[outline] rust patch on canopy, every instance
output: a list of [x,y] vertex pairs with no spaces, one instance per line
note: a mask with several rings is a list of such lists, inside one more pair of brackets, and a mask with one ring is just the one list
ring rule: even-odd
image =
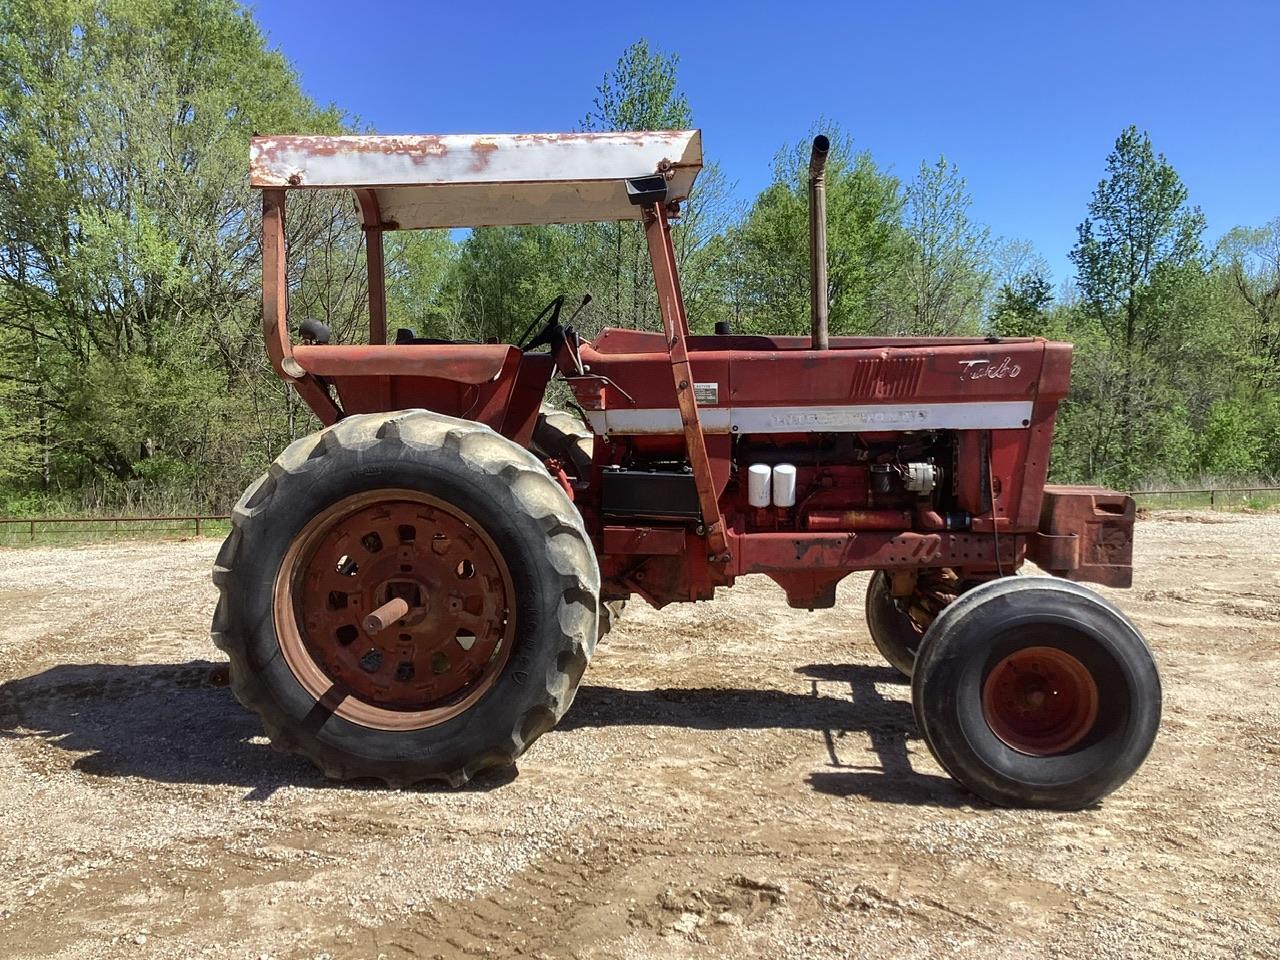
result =
[[486,168],[489,164],[491,156],[499,149],[498,144],[492,141],[482,140],[472,144],[471,150],[473,155],[472,170],[478,172]]
[[251,141],[250,180],[252,186],[306,186],[303,171],[295,171],[288,175],[282,175],[280,166],[293,156],[330,157],[346,154],[384,155],[404,158],[417,167],[430,159],[448,156],[449,146],[441,135],[332,136],[328,135],[255,136]]
[[289,135],[281,136],[253,137],[256,155],[265,161],[276,160],[286,151],[299,151],[318,156],[332,156],[341,153],[400,154],[424,159],[433,156],[445,156],[450,150],[441,135],[388,135],[366,136]]

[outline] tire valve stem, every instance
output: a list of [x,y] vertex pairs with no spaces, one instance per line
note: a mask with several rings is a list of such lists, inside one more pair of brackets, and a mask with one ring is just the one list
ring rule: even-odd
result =
[[390,600],[365,616],[362,622],[365,632],[371,636],[380,633],[392,624],[406,616],[410,608],[407,602],[403,598],[397,597]]

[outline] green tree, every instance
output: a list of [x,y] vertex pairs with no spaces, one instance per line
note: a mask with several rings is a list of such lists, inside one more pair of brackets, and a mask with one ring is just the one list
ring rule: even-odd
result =
[[[0,317],[8,359],[24,372],[19,418],[29,424],[49,488],[103,490],[116,499],[158,487],[164,462],[199,464],[199,471],[173,481],[175,495],[225,504],[257,465],[281,446],[289,429],[287,392],[265,364],[258,327],[258,204],[247,184],[247,146],[251,130],[335,132],[342,127],[337,112],[317,110],[304,96],[288,63],[267,44],[247,13],[230,0],[5,0],[0,6],[0,154],[7,186],[0,194],[0,285]],[[319,306],[349,312],[363,293],[351,285],[339,306],[329,280],[348,272],[359,251],[351,240],[300,260],[291,279],[298,300],[311,309],[310,290]],[[300,246],[328,232],[350,201],[314,195],[290,207],[290,239]]]
[[[1254,396],[1280,391],[1280,216],[1261,228],[1253,229],[1238,227],[1228,233],[1219,244],[1218,259],[1227,280],[1227,300],[1232,300],[1241,325],[1235,341],[1244,354],[1244,363],[1249,367]],[[1232,309],[1232,303],[1221,303],[1224,312]]]
[[[829,328],[834,333],[867,333],[885,328],[890,307],[891,285],[900,272],[907,253],[907,240],[900,225],[901,201],[897,179],[879,170],[867,151],[855,151],[851,137],[827,123],[817,123],[811,133],[826,132],[831,143],[826,167]],[[812,136],[783,148],[775,157],[772,182],[757,198],[741,223],[730,230],[726,239],[729,305],[736,323],[747,332],[803,334],[810,330],[808,169]]]
[[1048,322],[1047,311],[1053,300],[1052,286],[1048,278],[1042,273],[1029,271],[1001,284],[996,296],[988,321],[990,329],[995,335],[1005,337],[1044,336]]
[[26,479],[35,473],[39,451],[38,442],[39,432],[37,424],[24,424],[24,414],[29,406],[24,395],[36,383],[28,383],[27,372],[21,368],[17,358],[23,353],[14,346],[18,335],[12,331],[0,330],[0,489],[16,480]]
[[[607,323],[645,329],[661,325],[646,240],[639,222],[606,222],[571,228],[576,260],[583,283],[597,298],[585,329],[590,332]],[[694,125],[691,107],[678,82],[678,56],[655,50],[642,38],[629,46],[603,79],[580,128],[585,131],[651,131],[689,129]],[[687,311],[694,326],[708,327],[722,315],[721,276],[713,242],[724,232],[733,216],[730,186],[715,162],[706,162],[672,235]]]
[[420,336],[449,336],[453,322],[457,317],[447,298],[446,286],[455,268],[459,250],[447,230],[394,231],[385,235],[386,291],[389,333],[393,336],[396,329],[402,327],[410,329]]
[[1216,477],[1239,477],[1251,475],[1265,462],[1267,452],[1261,441],[1259,428],[1264,423],[1254,405],[1245,403],[1235,397],[1225,397],[1215,401],[1210,407],[1196,439],[1194,454],[1196,472]]
[[483,341],[491,338],[503,342],[514,342],[543,306],[578,282],[569,272],[572,259],[571,236],[564,228],[544,227],[493,227],[474,230],[461,245],[442,290],[452,309],[452,316],[444,333],[447,337]]
[[1126,351],[1147,356],[1175,344],[1191,318],[1168,309],[1170,295],[1177,295],[1179,286],[1197,281],[1205,263],[1201,237],[1206,223],[1199,208],[1187,205],[1187,189],[1163,154],[1155,155],[1149,135],[1132,126],[1122,132],[1106,162],[1107,173],[1095,190],[1070,257],[1077,269],[1076,279],[1087,311],[1100,323],[1111,341]]
[[983,303],[990,283],[989,257],[991,246],[989,231],[969,218],[971,200],[965,180],[944,156],[933,164],[922,163],[916,179],[906,188],[903,225],[909,241],[901,279],[903,292],[899,303],[898,332],[928,336],[977,332],[981,324]]
[[581,129],[588,131],[605,131],[616,130],[647,131],[685,129],[691,125],[692,113],[687,98],[678,85],[678,56],[664,54],[651,48],[647,40],[642,38],[627,47],[612,70],[606,75],[598,87],[591,108],[582,120]]
[[[592,292],[593,304],[574,321],[583,336],[591,336],[606,324],[652,329],[660,324],[647,244],[640,223],[628,221],[559,226],[476,229],[463,241],[440,288],[445,305],[432,324],[441,336],[513,338],[548,300],[563,292],[572,310],[580,293]],[[690,109],[677,81],[678,58],[653,50],[644,39],[630,45],[603,79],[580,128],[585,131],[687,129],[693,124]],[[707,324],[723,310],[714,245],[729,219],[728,186],[714,164],[707,164],[672,233],[690,320]]]
[[[1070,256],[1077,269],[1080,320],[1094,335],[1085,339],[1098,354],[1076,368],[1093,374],[1076,380],[1072,403],[1087,408],[1088,431],[1072,438],[1081,447],[1083,468],[1088,475],[1124,485],[1153,473],[1173,474],[1187,467],[1178,441],[1190,411],[1183,398],[1190,395],[1176,364],[1205,308],[1205,256],[1201,238],[1205,226],[1202,213],[1187,203],[1187,190],[1165,157],[1154,152],[1149,136],[1131,126],[1122,132],[1106,162],[1106,175],[1097,185]],[[1170,410],[1181,410],[1181,419],[1169,417]]]
[[1280,218],[1258,229],[1236,227],[1218,242],[1209,281],[1208,307],[1191,335],[1196,367],[1203,372],[1194,393],[1200,400],[1200,436],[1196,456],[1199,470],[1219,476],[1258,474],[1280,476]]

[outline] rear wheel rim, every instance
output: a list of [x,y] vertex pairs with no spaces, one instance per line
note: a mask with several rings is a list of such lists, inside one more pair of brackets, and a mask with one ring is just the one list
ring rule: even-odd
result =
[[[465,712],[493,685],[509,659],[515,633],[515,595],[509,568],[489,536],[464,510],[417,490],[376,490],[346,498],[313,518],[291,543],[276,579],[273,608],[278,642],[287,665],[308,693],[343,719],[377,730],[410,730],[433,726]],[[370,634],[364,619],[375,609],[396,596],[409,603],[409,612],[383,630]]]
[[1032,646],[1012,652],[995,664],[984,681],[982,703],[984,718],[994,735],[1014,750],[1033,756],[1050,756],[1063,753],[1075,746],[1091,731],[1098,716],[1099,696],[1097,683],[1088,668],[1076,657],[1056,647]]

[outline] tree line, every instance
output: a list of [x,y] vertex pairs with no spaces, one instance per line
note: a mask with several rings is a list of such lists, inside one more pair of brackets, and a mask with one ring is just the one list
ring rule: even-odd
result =
[[[271,371],[260,342],[259,198],[247,187],[247,143],[252,132],[340,133],[359,128],[341,109],[311,102],[289,64],[234,0],[0,0],[0,463],[0,513],[81,509],[224,509],[289,439],[316,428],[309,411]],[[1055,479],[1130,486],[1200,477],[1280,476],[1280,218],[1213,240],[1174,168],[1137,127],[1121,131],[1082,210],[1070,282],[1055,287],[1046,263],[1028,243],[994,237],[977,219],[962,173],[942,156],[900,179],[834,124],[822,121],[776,154],[768,187],[744,204],[711,156],[674,236],[691,323],[702,332],[724,319],[743,332],[800,333],[808,331],[807,157],[812,132],[828,134],[829,325],[840,334],[1048,336],[1076,343],[1073,391],[1060,416],[1052,470]],[[588,333],[606,324],[654,329],[658,316],[643,233],[634,222],[387,235],[388,323],[426,336],[509,340],[553,296],[591,291],[595,300],[578,324]],[[291,316],[323,319],[343,342],[366,336],[367,301],[362,240],[349,195],[308,191],[292,195],[289,220]],[[579,130],[688,128],[697,123],[678,78],[678,59],[638,41],[585,99]]]

